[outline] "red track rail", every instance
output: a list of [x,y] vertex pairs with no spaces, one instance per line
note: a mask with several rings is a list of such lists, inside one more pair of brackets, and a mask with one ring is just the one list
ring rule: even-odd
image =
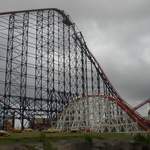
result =
[[118,99],[117,99],[110,97],[112,99],[117,102],[118,106],[120,106],[132,119],[138,123],[140,127],[141,127],[146,131],[148,131],[150,128],[150,121],[145,119],[146,118],[144,118],[137,112],[127,104],[124,100]]
[[107,99],[113,101],[124,111],[136,122],[137,122],[137,123],[140,127],[146,131],[149,131],[150,129],[150,120],[147,120],[144,118],[136,111],[127,103],[123,100],[121,99],[110,96],[98,95],[89,95],[89,97],[100,96],[104,96],[102,97],[109,98]]
[[[111,96],[107,97],[111,100],[116,102],[119,107],[120,105],[121,109],[122,109],[136,122],[137,122],[140,127],[146,131],[150,130],[150,121],[145,119],[128,104],[124,101],[118,93],[116,89],[113,86],[106,75],[103,70],[94,56],[89,50],[86,44],[85,43],[85,48],[89,53],[92,57],[98,66],[98,68],[100,72],[102,78],[104,82],[107,86],[107,88],[109,88],[110,93],[113,93],[113,97]],[[81,37],[84,39],[82,35],[81,33]]]
[[147,100],[139,104],[132,109],[136,110],[148,103],[150,103],[150,99],[147,99]]

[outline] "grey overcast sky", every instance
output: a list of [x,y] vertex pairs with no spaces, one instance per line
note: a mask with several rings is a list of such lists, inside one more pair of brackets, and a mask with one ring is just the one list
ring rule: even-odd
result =
[[118,91],[123,98],[130,104],[135,105],[146,99],[150,96],[150,68],[149,70],[150,62],[150,0],[0,0],[0,11],[2,12],[7,11],[38,8],[57,8],[65,10],[72,18],[82,32],[84,36],[88,46],[91,51],[95,56],[107,75],[114,86]]

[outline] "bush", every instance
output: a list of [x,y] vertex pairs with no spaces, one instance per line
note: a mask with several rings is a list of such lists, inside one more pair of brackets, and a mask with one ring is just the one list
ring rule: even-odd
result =
[[144,143],[148,143],[146,144],[150,143],[150,135],[146,135],[138,134],[134,136],[134,141],[137,142]]
[[13,129],[12,132],[15,133],[22,133],[22,130],[20,129]]
[[86,140],[88,143],[92,143],[92,137],[90,136],[85,136],[84,140],[85,138],[85,142]]
[[0,136],[9,136],[10,135],[7,131],[1,130],[0,131]]
[[43,141],[44,150],[52,150],[52,146],[50,142],[46,139]]
[[32,132],[34,130],[30,128],[27,128],[22,131],[27,132]]
[[40,142],[43,142],[44,141],[46,137],[45,133],[41,132],[40,135]]

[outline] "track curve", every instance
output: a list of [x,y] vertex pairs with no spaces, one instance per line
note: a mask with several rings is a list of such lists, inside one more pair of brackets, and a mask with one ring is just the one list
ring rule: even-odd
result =
[[[113,101],[117,103],[117,105],[123,109],[132,119],[138,123],[138,125],[146,131],[149,131],[150,129],[150,121],[148,120],[147,120],[141,116],[138,112],[134,110],[135,109],[131,107],[128,103],[121,99],[110,96],[101,95],[99,96],[103,96],[108,98],[108,99]],[[90,96],[88,97],[98,96],[100,95],[88,95]]]

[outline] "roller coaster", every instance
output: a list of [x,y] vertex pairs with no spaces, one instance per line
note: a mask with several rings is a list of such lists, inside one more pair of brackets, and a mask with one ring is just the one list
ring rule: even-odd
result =
[[150,131],[150,121],[144,118],[131,106],[121,97],[111,83],[98,62],[87,46],[83,36],[69,15],[62,10],[54,8],[47,8],[45,9],[38,9],[18,11],[6,12],[0,13],[0,113],[2,128],[5,129],[5,122],[8,120],[13,120],[13,126],[19,124],[22,129],[28,127],[30,122],[34,122],[38,118],[43,118],[47,120],[49,126],[63,130],[90,130],[98,132],[121,132],[144,131]]

